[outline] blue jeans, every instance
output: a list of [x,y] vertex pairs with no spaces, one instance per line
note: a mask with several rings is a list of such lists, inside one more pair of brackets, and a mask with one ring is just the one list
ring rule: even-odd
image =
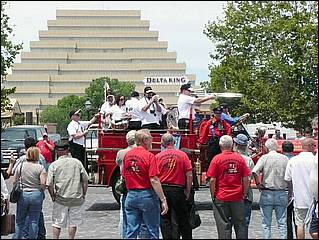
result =
[[[41,210],[40,214],[38,226],[38,235],[37,239],[45,239],[46,237],[46,230],[45,225],[43,212]],[[29,218],[28,215],[25,222],[25,226],[23,232],[23,236],[25,239],[29,239],[28,235],[29,229],[29,224],[30,226],[29,219]],[[45,196],[44,192],[42,192],[44,200]]]
[[129,190],[126,197],[125,202],[125,211],[127,219],[127,223],[126,236],[129,239],[136,239],[139,234],[142,223],[144,223],[149,235],[149,239],[159,239],[160,214],[160,205],[159,200],[157,196],[154,191],[150,189],[144,190]]
[[126,194],[122,194],[120,200],[120,205],[121,203],[120,210],[121,211],[120,215],[119,232],[121,240],[122,239],[126,239],[127,220],[125,210],[125,203],[126,195],[128,194],[124,193]]
[[286,239],[287,233],[287,215],[288,195],[288,191],[280,191],[262,190],[260,197],[260,203],[259,201],[262,219],[263,235],[263,239],[270,239],[271,237],[272,210],[275,209],[276,218],[278,226],[280,239]]
[[43,192],[35,190],[37,191],[23,192],[17,204],[16,217],[16,229],[15,233],[11,239],[22,239],[24,233],[24,229],[27,222],[28,222],[28,239],[36,239],[38,236],[39,224],[39,220],[42,209],[43,199]]

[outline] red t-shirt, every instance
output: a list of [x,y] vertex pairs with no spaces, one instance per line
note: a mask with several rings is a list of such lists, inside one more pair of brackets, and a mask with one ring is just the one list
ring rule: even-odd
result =
[[160,173],[159,178],[160,176],[160,182],[163,184],[170,184],[179,185],[185,187],[186,187],[186,183],[185,179],[186,175],[187,172],[192,171],[192,168],[191,163],[186,153],[183,152],[179,150],[173,149],[166,149],[156,155],[156,160],[157,158]]
[[218,137],[219,138],[224,135],[228,135],[231,136],[231,132],[232,130],[230,125],[224,120],[219,120],[214,117],[214,118],[203,123],[203,124],[199,133],[198,142],[198,143],[203,144],[207,144],[207,143],[212,136],[212,134],[211,125],[214,124],[214,136]]
[[207,176],[212,178],[216,178],[216,185],[215,196],[218,200],[223,201],[231,202],[232,201],[241,201],[243,198],[243,191],[242,178],[250,176],[250,171],[246,164],[245,160],[240,154],[229,151],[223,151],[222,153],[215,156],[212,160],[210,164],[209,168],[207,172]]
[[159,172],[157,162],[155,156],[150,152],[141,146],[134,148],[125,154],[123,162],[122,176],[125,178],[127,190],[136,189],[147,189],[152,188],[150,178],[154,177],[159,175]]
[[[44,141],[45,140],[40,140],[36,145],[40,150],[41,154],[42,154],[46,161],[46,162],[51,163],[53,162],[52,154],[51,151],[47,145]],[[54,143],[50,140],[47,140],[50,145],[54,148],[55,147]]]

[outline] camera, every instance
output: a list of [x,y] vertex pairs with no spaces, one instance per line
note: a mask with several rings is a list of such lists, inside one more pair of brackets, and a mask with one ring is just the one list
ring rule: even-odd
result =
[[156,118],[156,115],[155,110],[150,110],[150,113],[154,115]]

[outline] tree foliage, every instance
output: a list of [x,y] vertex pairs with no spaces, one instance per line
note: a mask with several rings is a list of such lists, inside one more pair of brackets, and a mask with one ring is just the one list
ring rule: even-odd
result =
[[216,52],[209,54],[216,64],[209,65],[212,91],[228,91],[244,93],[244,96],[234,110],[233,114],[240,114],[244,112],[252,112],[254,122],[270,122],[279,121],[291,127],[304,128],[313,116],[318,113],[318,2],[284,1],[229,1],[225,10],[225,19],[209,22],[205,27],[204,34],[216,44]]
[[4,84],[6,79],[7,71],[12,65],[16,56],[22,48],[22,44],[16,44],[18,45],[13,44],[10,38],[12,34],[13,29],[9,26],[9,16],[5,12],[5,5],[8,3],[5,1],[1,1],[1,112],[5,111],[11,108],[10,103],[8,96],[13,93],[14,93],[16,88],[5,88]]
[[[41,120],[40,118],[41,123],[57,123],[57,132],[61,134],[61,136],[66,136],[67,134],[67,126],[70,121],[69,114],[71,110],[83,109],[85,100],[85,98],[74,95],[70,95],[58,100],[57,106],[50,106],[44,109],[41,113]],[[85,120],[87,119],[82,119]]]
[[104,102],[104,87],[105,81],[107,81],[114,95],[121,94],[125,96],[125,97],[129,97],[131,93],[135,88],[133,84],[125,82],[120,82],[116,79],[111,79],[108,77],[103,77],[96,79],[92,80],[89,87],[85,89],[85,95],[80,97],[81,96],[72,95],[66,96],[59,100],[56,106],[50,106],[44,109],[41,113],[41,123],[57,123],[57,132],[61,134],[61,136],[67,136],[67,126],[70,121],[69,114],[70,110],[82,109],[82,115],[81,120],[86,120],[90,117],[85,109],[85,102],[88,98],[91,101],[93,110],[89,114],[91,115],[98,112],[98,110]]

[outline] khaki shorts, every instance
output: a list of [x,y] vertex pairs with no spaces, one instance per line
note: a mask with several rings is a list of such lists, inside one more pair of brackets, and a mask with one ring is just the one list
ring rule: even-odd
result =
[[62,205],[56,202],[55,201],[53,205],[52,218],[52,226],[57,228],[76,227],[82,224],[83,224],[83,220],[82,216],[83,210],[83,206],[84,204],[80,206],[69,207],[64,205]]
[[306,209],[294,208],[295,216],[295,221],[296,225],[300,227],[304,227],[305,223],[305,219],[308,211],[308,209]]

